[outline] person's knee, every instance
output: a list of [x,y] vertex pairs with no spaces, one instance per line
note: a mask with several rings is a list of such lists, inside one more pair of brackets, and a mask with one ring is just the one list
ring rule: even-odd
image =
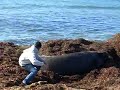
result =
[[39,72],[38,71],[36,67],[35,67],[30,71],[35,73]]
[[41,67],[40,66],[36,66],[37,70],[39,71]]

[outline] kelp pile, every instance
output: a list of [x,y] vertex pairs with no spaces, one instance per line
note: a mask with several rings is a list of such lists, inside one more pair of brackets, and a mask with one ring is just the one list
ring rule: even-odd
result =
[[[106,52],[110,58],[111,59],[107,60],[102,68],[93,70],[88,73],[80,75],[70,75],[72,76],[66,75],[62,76],[62,75],[55,74],[54,72],[48,71],[39,71],[38,75],[35,78],[32,84],[24,87],[20,86],[20,84],[23,79],[27,74],[27,72],[19,66],[18,61],[18,59],[23,50],[30,46],[19,46],[9,42],[0,42],[0,89],[11,90],[17,90],[15,89],[22,90],[26,89],[31,90],[71,90],[71,89],[75,90],[76,87],[76,89],[93,90],[119,90],[120,86],[119,87],[120,82],[120,78],[119,80],[120,74],[120,68],[119,70],[120,64],[119,66],[120,60],[120,34],[118,34],[116,35],[110,39],[103,42],[90,41],[83,39],[79,39],[71,40],[73,39],[65,40],[50,40],[41,44],[43,45],[40,51],[40,55],[54,56],[72,53],[77,52],[87,51],[91,51]],[[46,81],[46,83],[43,83],[39,81]]]

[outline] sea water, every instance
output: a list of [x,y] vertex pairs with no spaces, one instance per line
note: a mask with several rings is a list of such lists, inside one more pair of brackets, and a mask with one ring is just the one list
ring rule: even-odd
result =
[[89,40],[98,40],[102,41],[106,40],[111,37],[115,34],[120,32],[120,0],[0,0],[0,41],[7,41],[12,42],[18,44],[31,44],[37,40],[45,41],[49,40],[62,39],[70,39],[83,38]]

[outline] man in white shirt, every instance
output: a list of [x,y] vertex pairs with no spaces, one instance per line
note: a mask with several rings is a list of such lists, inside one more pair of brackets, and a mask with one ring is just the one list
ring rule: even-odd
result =
[[40,69],[40,67],[44,65],[45,64],[46,64],[44,60],[42,60],[38,54],[39,53],[39,49],[40,49],[42,45],[41,46],[41,42],[37,41],[36,43],[29,48],[24,50],[20,57],[19,58],[19,65],[29,72],[30,72],[29,75],[25,76],[27,77],[21,82],[25,85],[31,84],[29,83],[33,80],[37,73]]

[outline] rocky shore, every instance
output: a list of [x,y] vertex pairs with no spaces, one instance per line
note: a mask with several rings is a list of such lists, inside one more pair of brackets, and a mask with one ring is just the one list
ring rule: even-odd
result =
[[[103,42],[99,42],[84,40],[86,39],[66,40],[51,40],[43,43],[43,47],[41,48],[40,53],[41,55],[54,56],[72,53],[77,52],[87,51],[91,51],[106,52],[110,58],[110,59],[105,62],[103,67],[102,67],[99,69],[95,69],[91,71],[88,73],[80,75],[76,74],[78,75],[58,75],[52,72],[48,71],[39,71],[39,72],[32,84],[24,87],[19,85],[21,82],[27,73],[27,72],[18,65],[18,59],[23,49],[24,49],[30,46],[19,46],[9,42],[0,42],[0,90],[46,90],[119,90],[120,88],[120,42],[120,34],[116,34],[116,35],[109,39]],[[43,81],[48,81],[46,82],[41,82]]]

